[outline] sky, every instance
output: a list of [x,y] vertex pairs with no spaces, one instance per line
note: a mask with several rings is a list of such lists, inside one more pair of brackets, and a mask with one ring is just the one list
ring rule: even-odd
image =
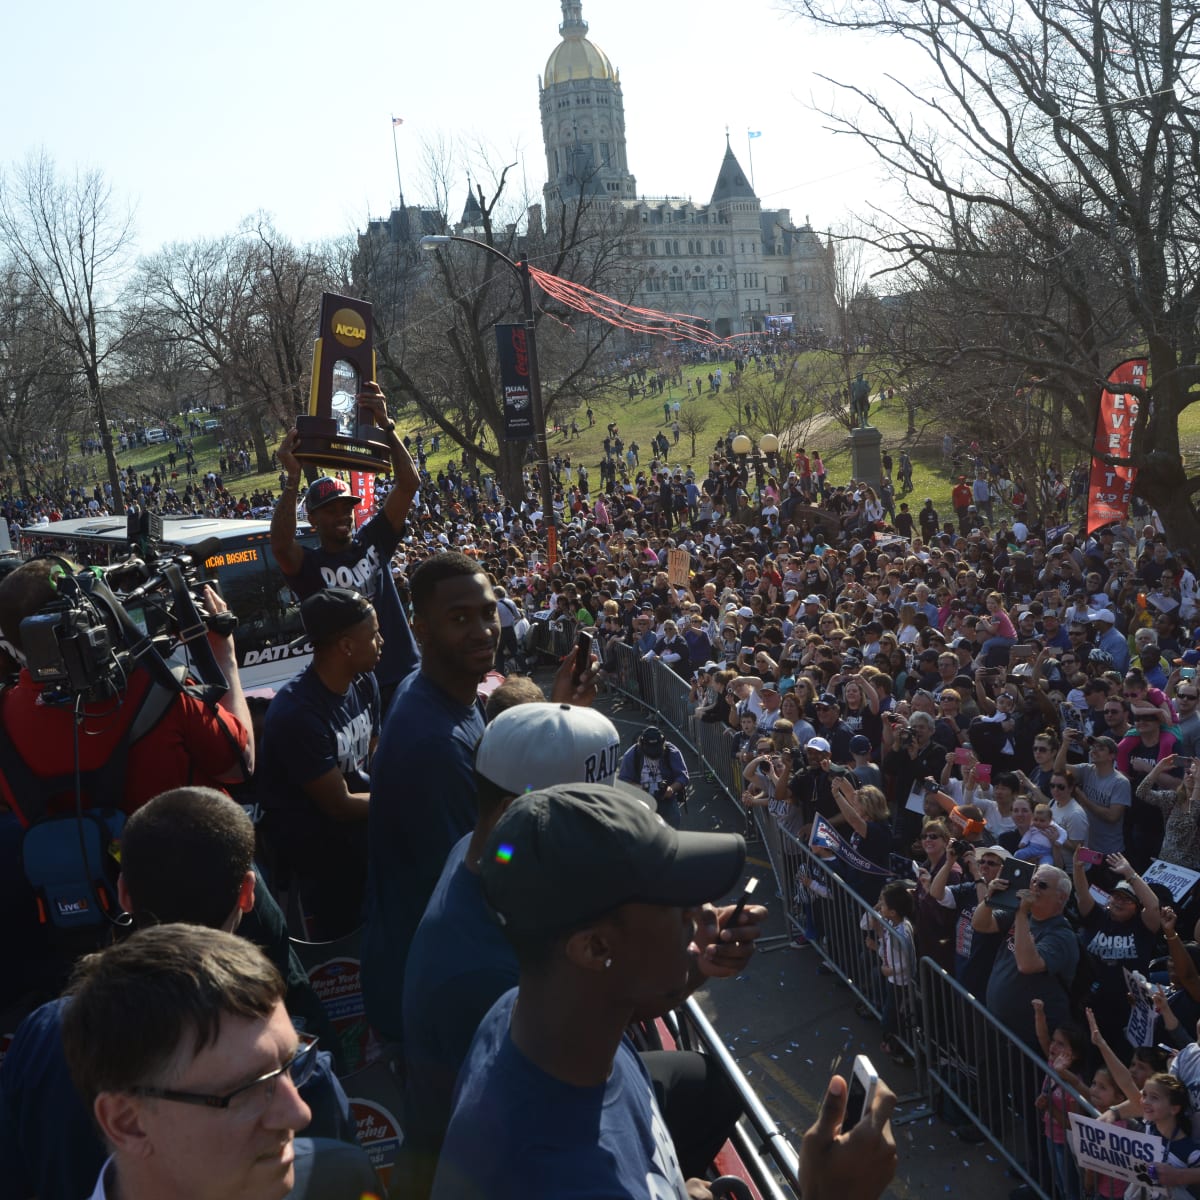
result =
[[[431,144],[485,146],[492,164],[517,163],[512,178],[535,200],[546,176],[536,89],[548,55],[559,42],[560,0],[329,3],[312,0],[211,0],[203,5],[150,5],[122,0],[62,0],[50,10],[16,5],[4,18],[10,53],[1,82],[0,163],[6,168],[43,149],[63,173],[96,168],[104,171],[118,203],[133,208],[138,250],[233,232],[242,220],[261,210],[297,242],[339,237],[390,211],[402,190],[408,204],[432,201],[425,164]],[[812,108],[832,95],[813,68],[839,78],[869,78],[881,69],[881,47],[816,33],[786,12],[780,0],[693,0],[681,5],[640,0],[583,0],[589,35],[621,72],[629,163],[641,193],[709,199],[724,151],[725,132],[766,207],[784,207],[819,230],[836,225],[850,208],[880,194],[879,169],[865,147],[825,132],[826,120]],[[464,164],[452,172],[451,216],[460,214],[468,183]],[[747,129],[761,131],[749,158]]]

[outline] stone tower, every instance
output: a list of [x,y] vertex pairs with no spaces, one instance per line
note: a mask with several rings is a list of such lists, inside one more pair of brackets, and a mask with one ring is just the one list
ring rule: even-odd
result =
[[550,55],[539,88],[543,138],[547,159],[547,182],[544,191],[548,213],[554,211],[561,202],[584,196],[629,200],[636,198],[636,182],[627,165],[623,100],[619,75],[604,52],[587,39],[588,24],[582,18],[582,0],[562,0],[563,21],[559,28],[562,40]]

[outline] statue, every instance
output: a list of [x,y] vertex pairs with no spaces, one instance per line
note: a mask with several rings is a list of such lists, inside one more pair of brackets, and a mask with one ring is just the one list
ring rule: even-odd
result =
[[860,372],[851,386],[851,397],[850,412],[852,425],[862,428],[868,427],[868,419],[870,399],[870,387],[869,383]]

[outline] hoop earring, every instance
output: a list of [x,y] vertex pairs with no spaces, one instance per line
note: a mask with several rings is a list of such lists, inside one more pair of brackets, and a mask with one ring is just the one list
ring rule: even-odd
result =
[[604,966],[606,969],[611,968],[613,959],[610,957],[604,961]]

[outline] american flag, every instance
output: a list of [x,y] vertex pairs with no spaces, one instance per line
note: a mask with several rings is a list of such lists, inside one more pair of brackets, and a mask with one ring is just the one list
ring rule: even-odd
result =
[[399,126],[403,124],[403,118],[392,117],[392,122],[393,126]]

